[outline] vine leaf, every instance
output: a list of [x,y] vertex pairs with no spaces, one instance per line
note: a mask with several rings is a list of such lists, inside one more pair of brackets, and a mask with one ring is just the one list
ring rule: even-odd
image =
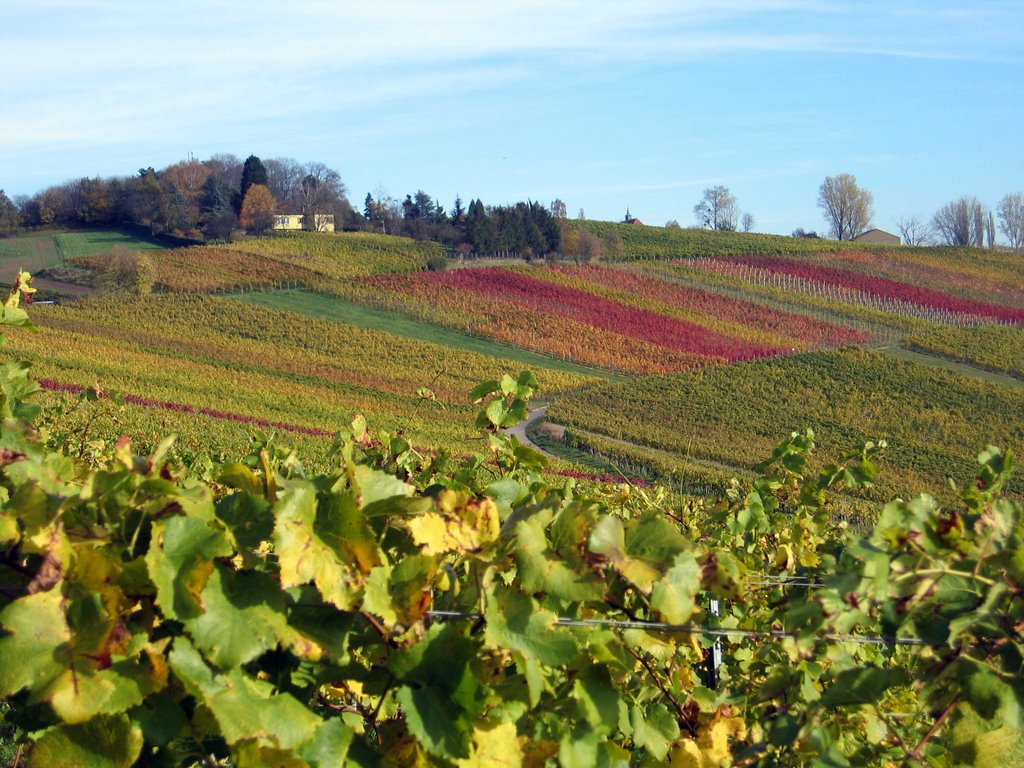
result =
[[136,764],[143,747],[143,735],[141,729],[124,714],[99,716],[83,724],[57,726],[46,731],[37,741],[30,754],[29,768],[46,768],[50,766],[79,766],[83,768],[128,768]]
[[349,567],[349,561],[336,546],[342,538],[338,517],[328,516],[319,517],[317,513],[317,498],[314,486],[306,482],[296,482],[288,485],[275,507],[276,518],[273,539],[279,562],[281,585],[286,588],[313,583],[327,601],[344,610],[350,610],[356,603],[363,579],[361,574]]
[[536,658],[540,663],[552,666],[568,664],[578,656],[578,649],[572,637],[564,631],[554,631],[557,617],[554,613],[542,609],[533,598],[511,591],[500,593],[488,601],[485,612],[486,627],[485,640],[488,646],[520,651],[526,656]]
[[11,603],[0,612],[0,623],[9,634],[0,639],[0,696],[10,696],[26,687],[35,691],[44,688],[63,674],[70,667],[71,635],[64,616],[61,594],[56,590],[27,596]]
[[544,520],[539,516],[534,516],[519,523],[515,529],[517,546],[515,552],[521,586],[527,592],[545,592],[565,600],[574,601],[600,600],[604,592],[605,581],[587,567],[583,561],[571,548],[564,559],[552,547],[545,532]]
[[434,625],[425,634],[422,641],[392,657],[389,667],[398,680],[404,683],[396,696],[405,713],[408,730],[430,754],[448,759],[469,758],[471,754],[471,740],[475,723],[483,708],[484,698],[481,684],[473,675],[470,664],[479,651],[478,643],[463,635],[454,625]]
[[461,768],[517,768],[523,764],[523,756],[515,724],[511,722],[504,722],[494,724],[486,723],[474,729],[472,736],[472,745],[470,758],[456,760],[455,764]]
[[197,650],[183,637],[178,637],[170,654],[171,667],[190,694],[207,707],[219,726],[221,734],[229,745],[238,745],[252,741],[261,746],[285,749],[295,749],[315,742],[323,722],[317,715],[289,694],[276,692],[271,683],[250,677],[239,667],[222,674],[216,674],[206,664]]
[[230,556],[233,551],[225,535],[200,519],[178,516],[154,524],[153,543],[145,558],[151,578],[157,589],[157,602],[166,617],[183,621],[201,616],[203,609],[200,596],[213,570],[213,558]]
[[286,647],[299,640],[297,634],[288,626],[284,596],[274,578],[269,574],[254,571],[235,572],[218,564],[211,574],[201,596],[205,609],[201,616],[184,622],[186,627],[200,650],[218,667],[225,669],[242,665],[280,644]]
[[692,615],[695,607],[695,598],[701,587],[701,568],[692,552],[685,552],[677,555],[675,563],[666,573],[664,577],[654,585],[651,597],[651,606],[662,614],[665,620],[674,624],[682,624],[688,621]]
[[837,675],[835,679],[821,697],[821,705],[829,707],[835,707],[874,703],[880,700],[884,692],[894,686],[905,684],[910,679],[907,670],[900,668],[885,669],[874,667],[862,667],[844,670]]

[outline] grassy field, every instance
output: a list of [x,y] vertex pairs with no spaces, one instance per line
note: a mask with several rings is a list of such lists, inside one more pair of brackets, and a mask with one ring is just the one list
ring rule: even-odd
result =
[[492,340],[421,322],[398,315],[329,296],[297,290],[282,290],[229,295],[229,297],[277,311],[292,312],[310,317],[348,324],[356,327],[383,332],[411,339],[428,339],[432,342],[456,350],[461,350],[514,362],[529,368],[557,371],[604,378],[615,378],[611,374],[558,359],[541,355],[509,345],[498,343]]
[[0,279],[5,283],[11,283],[19,270],[24,270],[34,274],[50,269],[61,267],[69,260],[81,257],[97,256],[115,250],[149,251],[164,250],[162,245],[127,233],[116,231],[91,231],[87,232],[54,232],[38,233],[11,238],[0,238]]

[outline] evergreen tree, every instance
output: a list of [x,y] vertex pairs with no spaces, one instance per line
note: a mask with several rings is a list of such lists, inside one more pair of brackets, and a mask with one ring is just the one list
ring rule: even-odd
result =
[[238,211],[241,211],[241,203],[245,198],[248,191],[251,186],[256,185],[268,186],[268,174],[266,168],[260,159],[256,155],[251,155],[244,161],[238,199]]

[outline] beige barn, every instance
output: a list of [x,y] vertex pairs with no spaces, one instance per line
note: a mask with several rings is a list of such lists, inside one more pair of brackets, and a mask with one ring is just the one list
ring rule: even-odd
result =
[[854,238],[852,241],[872,244],[897,245],[901,245],[901,237],[878,229],[871,229]]

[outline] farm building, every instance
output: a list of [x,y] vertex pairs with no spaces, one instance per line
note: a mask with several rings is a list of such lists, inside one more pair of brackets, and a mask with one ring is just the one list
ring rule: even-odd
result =
[[853,241],[866,243],[892,245],[901,245],[901,237],[878,229],[871,229],[854,238]]
[[278,230],[307,230],[319,232],[335,232],[334,214],[315,213],[314,218],[314,226],[306,226],[305,217],[301,212],[281,211],[274,214],[274,222],[273,229]]

